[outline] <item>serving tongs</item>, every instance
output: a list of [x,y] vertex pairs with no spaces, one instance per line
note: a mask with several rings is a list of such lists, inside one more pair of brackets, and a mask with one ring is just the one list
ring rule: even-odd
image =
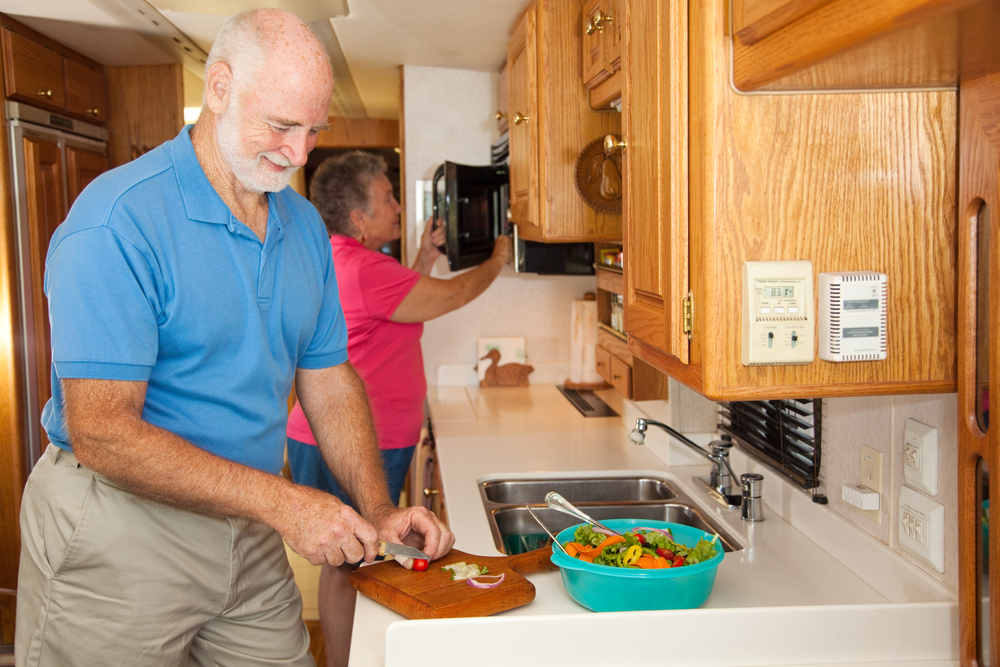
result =
[[531,508],[530,504],[526,503],[525,506],[527,510],[540,526],[542,527],[552,540],[554,545],[561,551],[568,556],[569,556],[565,549],[558,541],[549,529],[544,525],[540,519]]
[[557,492],[552,491],[546,494],[545,501],[547,507],[573,516],[611,535],[621,536],[622,534],[609,528],[586,514],[573,505]]

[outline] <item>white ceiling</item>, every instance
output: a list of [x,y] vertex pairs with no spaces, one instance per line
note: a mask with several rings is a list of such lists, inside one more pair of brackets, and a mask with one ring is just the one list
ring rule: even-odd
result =
[[209,50],[219,28],[228,16],[246,7],[277,6],[290,9],[312,23],[331,53],[337,87],[331,109],[332,114],[350,117],[397,118],[399,106],[399,66],[404,64],[496,72],[503,66],[509,34],[527,0],[273,0],[262,2],[242,0],[151,0],[93,0],[0,0],[0,11],[105,65],[141,65],[183,62],[190,71],[200,74],[200,61]]

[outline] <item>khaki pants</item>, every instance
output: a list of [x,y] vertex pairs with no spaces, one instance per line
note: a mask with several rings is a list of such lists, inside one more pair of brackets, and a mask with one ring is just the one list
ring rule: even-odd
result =
[[193,513],[143,499],[114,487],[104,478],[78,465],[73,455],[50,445],[32,472],[25,490],[21,515],[22,544],[18,585],[15,645],[16,666],[23,667],[122,665],[164,666],[187,665],[247,666],[252,665],[315,665],[309,651],[309,637],[301,617],[302,603],[279,535],[267,526],[245,520]]

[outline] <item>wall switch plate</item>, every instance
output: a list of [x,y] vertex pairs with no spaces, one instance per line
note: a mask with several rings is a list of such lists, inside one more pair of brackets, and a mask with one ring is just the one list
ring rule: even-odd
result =
[[944,573],[944,506],[906,486],[902,486],[899,499],[899,513],[898,540],[901,549],[919,561],[934,568],[939,573]]
[[[882,453],[877,450],[863,444],[861,445],[860,476],[859,485],[877,493],[881,495],[881,467]],[[875,509],[869,509],[861,508],[864,515],[871,520],[880,524],[881,520],[880,504],[877,504]]]
[[905,483],[930,495],[937,495],[938,430],[934,428],[908,418],[905,427],[903,455],[903,466]]

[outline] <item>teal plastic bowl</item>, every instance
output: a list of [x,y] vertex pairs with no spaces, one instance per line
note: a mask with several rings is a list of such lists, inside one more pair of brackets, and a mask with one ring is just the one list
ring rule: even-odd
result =
[[[611,567],[589,563],[569,557],[553,545],[551,561],[559,567],[565,589],[573,600],[582,606],[595,612],[618,611],[635,611],[697,608],[707,600],[712,591],[718,568],[725,556],[721,542],[716,541],[717,555],[706,562],[674,568],[650,570]],[[647,527],[671,530],[675,542],[692,547],[702,538],[712,539],[713,535],[685,525],[654,520],[624,519],[611,519],[603,522],[609,528],[623,533],[636,528]],[[556,537],[560,544],[571,541],[578,524],[561,531]]]

